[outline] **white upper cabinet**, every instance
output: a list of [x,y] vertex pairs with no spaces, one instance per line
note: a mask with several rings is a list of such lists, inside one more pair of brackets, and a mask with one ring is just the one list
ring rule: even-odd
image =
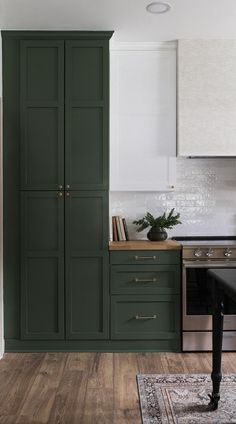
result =
[[173,190],[175,183],[176,141],[176,44],[172,42],[164,43],[118,43],[112,46],[110,56],[110,190],[119,191],[148,191]]
[[236,40],[181,40],[178,44],[178,155],[183,156],[214,156],[219,157],[236,156]]

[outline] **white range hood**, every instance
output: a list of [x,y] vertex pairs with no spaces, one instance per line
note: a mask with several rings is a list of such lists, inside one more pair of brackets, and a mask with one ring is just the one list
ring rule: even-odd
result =
[[179,40],[178,45],[178,143],[177,145],[178,156],[209,157],[236,157],[236,40]]

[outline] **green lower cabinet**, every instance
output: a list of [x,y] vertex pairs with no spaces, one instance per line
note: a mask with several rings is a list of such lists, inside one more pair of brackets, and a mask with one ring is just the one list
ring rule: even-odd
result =
[[148,339],[152,340],[157,339],[179,339],[180,320],[179,295],[133,295],[125,296],[111,296],[111,339],[121,339],[137,340]]
[[21,193],[21,339],[33,340],[64,339],[64,230],[64,200],[55,192],[45,192],[29,191]]
[[108,253],[101,256],[76,257],[74,256],[67,260],[67,266],[66,279],[67,283],[66,288],[66,339],[79,340],[88,339],[92,340],[101,339],[108,339],[109,335],[109,293],[108,289],[109,283],[109,276],[108,271],[109,267],[108,260]]
[[106,191],[71,191],[69,196],[65,197],[65,242],[66,274],[65,278],[66,284],[66,338],[74,340],[93,339],[107,339],[109,335],[109,256],[107,248],[108,230],[108,196]]
[[59,258],[55,257],[29,257],[24,262],[22,274],[22,297],[21,320],[21,339],[40,339],[55,339],[59,340],[64,338],[64,293],[63,264]]

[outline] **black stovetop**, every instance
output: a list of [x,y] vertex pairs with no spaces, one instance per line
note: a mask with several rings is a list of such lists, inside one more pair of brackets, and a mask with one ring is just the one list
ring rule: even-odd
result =
[[177,241],[184,246],[236,246],[236,236],[178,236],[172,238]]

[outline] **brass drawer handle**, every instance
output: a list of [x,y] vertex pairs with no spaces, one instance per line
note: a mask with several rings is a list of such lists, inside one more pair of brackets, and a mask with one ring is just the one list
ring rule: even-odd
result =
[[139,283],[138,282],[142,283],[151,282],[157,282],[157,279],[156,278],[148,279],[143,279],[135,278],[134,277],[133,282]]
[[144,320],[157,319],[157,315],[155,314],[151,316],[147,316],[137,315],[135,317],[136,320]]
[[134,259],[137,260],[156,260],[157,258],[157,256],[136,256],[138,255],[134,256]]

